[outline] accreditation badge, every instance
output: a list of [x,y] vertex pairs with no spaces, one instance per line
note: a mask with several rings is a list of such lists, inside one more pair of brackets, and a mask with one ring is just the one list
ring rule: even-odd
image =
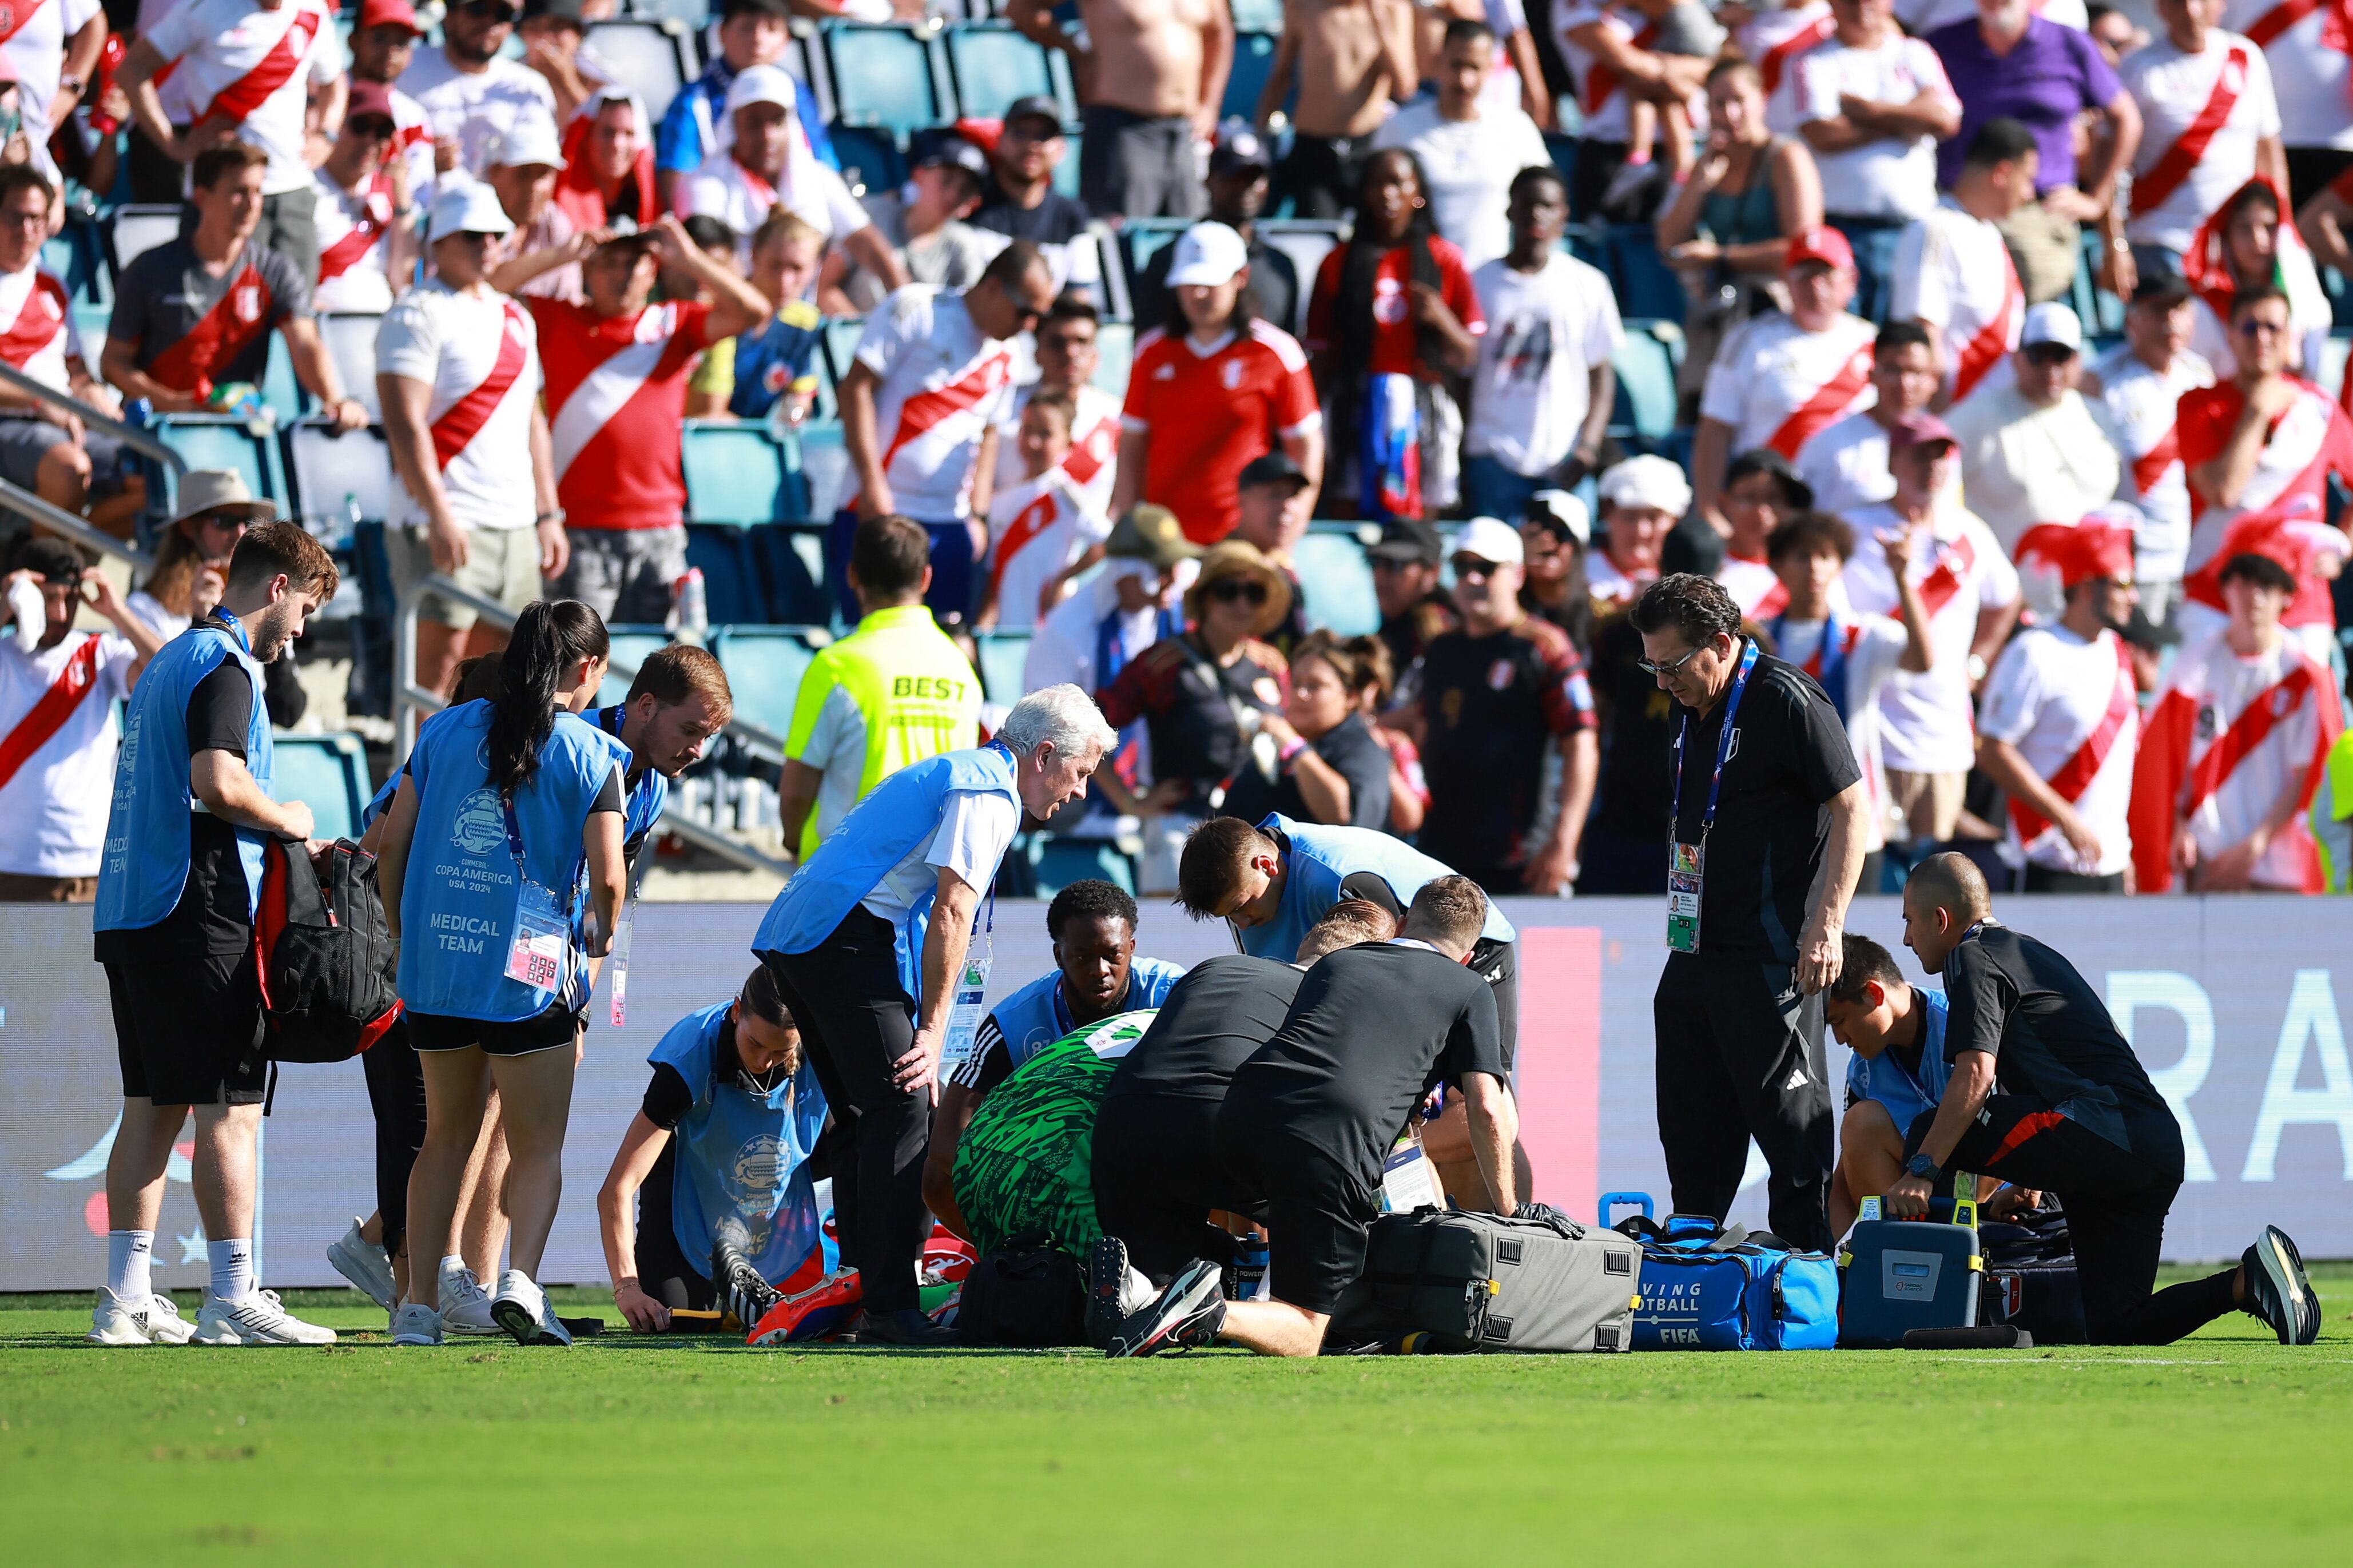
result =
[[958,976],[945,1027],[940,1066],[942,1075],[970,1058],[975,1044],[977,1027],[985,1015],[984,994],[992,962],[992,956],[968,957]]
[[564,977],[570,938],[570,924],[551,891],[526,877],[519,877],[516,914],[504,975],[542,992],[557,988]]
[[1672,952],[1695,953],[1699,945],[1704,852],[1704,844],[1676,843],[1672,844],[1668,899],[1667,944]]

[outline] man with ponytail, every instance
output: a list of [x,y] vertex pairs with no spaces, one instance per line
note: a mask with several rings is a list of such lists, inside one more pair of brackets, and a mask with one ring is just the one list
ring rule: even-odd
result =
[[[1087,780],[1117,737],[1081,689],[1061,684],[1032,693],[1011,710],[989,745],[927,757],[890,776],[861,800],[788,882],[762,921],[752,948],[774,975],[845,1140],[834,1190],[843,1262],[860,1270],[865,1310],[858,1332],[873,1343],[937,1343],[945,1336],[919,1310],[915,1266],[928,1227],[922,1184],[930,1129],[930,1097],[958,992],[985,983],[988,949],[970,966],[965,954],[1002,856],[1026,818],[1039,823],[1085,794]],[[956,1011],[963,1030],[978,1025],[977,1006]]]
[[505,1194],[512,1227],[510,1263],[492,1297],[491,1317],[522,1344],[569,1344],[570,1338],[534,1281],[562,1191],[561,1152],[570,1105],[577,1039],[591,985],[589,960],[604,955],[623,901],[624,784],[629,748],[580,718],[607,671],[608,635],[596,611],[575,601],[537,601],[524,610],[502,655],[503,689],[494,700],[457,709],[421,731],[385,825],[378,876],[395,941],[401,944],[399,986],[427,1084],[427,1134],[410,1179],[409,1216],[411,1263],[438,1258],[440,1270],[411,1267],[407,1300],[393,1316],[394,1342],[425,1345],[440,1342],[439,1273],[465,1267],[451,1247],[457,1194],[484,1115],[484,1058],[500,1099],[511,1160]]

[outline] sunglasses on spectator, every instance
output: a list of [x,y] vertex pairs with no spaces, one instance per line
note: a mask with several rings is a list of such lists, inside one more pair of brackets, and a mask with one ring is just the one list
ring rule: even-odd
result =
[[1496,563],[1473,555],[1462,554],[1452,558],[1451,564],[1454,574],[1458,580],[1485,581],[1491,578],[1496,570]]
[[2024,353],[2030,363],[2044,368],[2055,367],[2075,357],[2076,351],[2063,343],[2042,342],[2029,346]]
[[997,287],[1014,312],[1022,328],[1026,330],[1034,328],[1042,318],[1043,311],[1028,304],[1012,286],[997,280]]
[[345,121],[346,127],[356,136],[368,141],[388,141],[396,134],[396,127],[390,118],[374,115],[364,115]]
[[1694,647],[1680,658],[1664,663],[1655,663],[1647,659],[1636,659],[1636,666],[1644,673],[1652,677],[1672,676],[1678,674],[1703,650],[1699,647]]
[[520,12],[517,7],[501,3],[501,0],[469,0],[458,8],[470,16],[499,23],[512,24],[520,18]]
[[1226,577],[1208,584],[1206,590],[1207,596],[1214,601],[1227,604],[1245,602],[1254,606],[1263,606],[1269,600],[1269,590],[1263,582],[1238,577]]
[[2253,337],[2268,334],[2276,335],[2284,334],[2291,330],[2291,324],[2249,316],[2241,319],[2233,324],[2234,331],[2242,336]]

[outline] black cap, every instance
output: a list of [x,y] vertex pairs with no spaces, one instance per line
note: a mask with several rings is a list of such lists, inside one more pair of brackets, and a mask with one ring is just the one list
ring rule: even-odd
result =
[[19,543],[11,559],[10,571],[31,571],[49,583],[60,584],[79,584],[86,563],[84,559],[73,546],[62,540],[47,536],[32,536]]
[[1051,122],[1056,133],[1060,133],[1063,128],[1063,115],[1060,105],[1053,98],[1044,95],[1029,95],[1015,100],[1006,110],[1002,122],[1008,129],[1017,121],[1027,118],[1042,118]]
[[2132,303],[2162,302],[2171,303],[2188,299],[2189,291],[2187,280],[2179,273],[2166,268],[2157,268],[2139,278],[2132,295]]
[[585,0],[522,0],[522,17],[526,20],[550,16],[585,27]]
[[1368,555],[1400,562],[1418,562],[1435,566],[1442,562],[1444,555],[1443,542],[1436,528],[1425,520],[1398,519],[1384,524],[1379,541],[1366,549]]
[[1253,167],[1271,172],[1274,163],[1271,152],[1263,140],[1246,121],[1236,120],[1228,121],[1219,127],[1208,163],[1208,172],[1213,174],[1226,174],[1244,167]]
[[1256,486],[1281,483],[1292,483],[1303,488],[1309,483],[1308,477],[1300,466],[1280,449],[1267,452],[1246,466],[1240,475],[1237,489],[1246,489]]
[[992,174],[986,155],[977,144],[954,130],[932,129],[916,132],[911,141],[911,163],[917,168],[939,164],[954,165],[972,175],[985,188]]
[[793,15],[786,0],[725,0],[721,12],[723,20],[747,14],[789,20]]

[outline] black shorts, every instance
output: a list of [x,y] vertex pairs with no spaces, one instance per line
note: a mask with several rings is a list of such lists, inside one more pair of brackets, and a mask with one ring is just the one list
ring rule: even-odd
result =
[[575,1044],[583,1026],[584,1014],[572,1012],[559,1000],[537,1016],[516,1021],[487,1021],[453,1016],[430,1015],[414,1011],[406,1012],[412,1044],[418,1054],[479,1047],[488,1056],[517,1057]]
[[1106,1100],[1097,1116],[1092,1145],[1092,1184],[1100,1227],[1126,1245],[1131,1265],[1163,1287],[1196,1258],[1224,1263],[1231,1252],[1229,1236],[1208,1219],[1213,1209],[1239,1213],[1264,1221],[1264,1201],[1228,1171],[1216,1152],[1217,1100],[1131,1093]]
[[230,954],[172,950],[159,942],[135,958],[105,961],[125,1099],[145,1099],[156,1105],[260,1104],[264,1100],[269,1073],[263,1008],[253,950]]
[[1266,1194],[1266,1223],[1270,1231],[1271,1294],[1275,1299],[1313,1313],[1329,1314],[1363,1269],[1369,1226],[1378,1214],[1377,1194],[1358,1173],[1346,1169],[1322,1150],[1269,1124],[1251,1107],[1229,1100],[1217,1122],[1217,1154],[1236,1178]]

